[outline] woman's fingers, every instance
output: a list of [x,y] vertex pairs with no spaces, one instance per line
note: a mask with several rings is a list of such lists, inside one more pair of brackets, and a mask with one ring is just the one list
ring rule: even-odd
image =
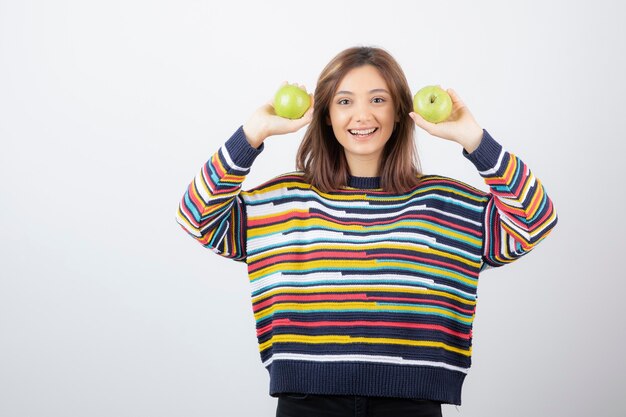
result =
[[432,134],[433,130],[437,126],[433,123],[429,122],[422,117],[422,116],[415,112],[410,112],[409,115],[414,121],[417,126],[423,129],[429,133]]

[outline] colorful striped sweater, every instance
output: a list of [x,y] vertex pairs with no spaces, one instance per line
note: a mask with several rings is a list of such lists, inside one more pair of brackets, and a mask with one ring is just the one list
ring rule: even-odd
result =
[[263,150],[250,147],[241,127],[202,168],[182,198],[177,215],[178,223],[204,246],[221,255],[247,263],[253,309],[261,358],[270,375],[270,394],[274,396],[282,392],[400,397],[428,399],[454,404],[461,404],[461,387],[470,366],[473,323],[479,272],[487,266],[501,266],[527,253],[551,231],[558,218],[542,185],[521,160],[506,151],[485,131],[479,148],[466,156],[477,168],[492,192],[487,193],[447,177],[424,175],[417,186],[404,194],[383,193],[376,178],[351,177],[349,186],[326,194],[306,183],[300,171],[282,175],[246,192],[240,187],[255,158]]

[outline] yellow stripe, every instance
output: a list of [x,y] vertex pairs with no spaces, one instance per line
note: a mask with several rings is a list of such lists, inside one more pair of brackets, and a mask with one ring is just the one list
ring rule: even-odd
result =
[[[262,220],[269,219],[276,217],[286,216],[284,215],[293,216],[299,214],[308,214],[310,210],[306,209],[300,209],[295,208],[277,212],[273,212],[269,215],[265,215],[249,216],[248,219],[249,222]],[[256,226],[259,227],[261,226]]]
[[318,260],[291,262],[287,262],[275,264],[270,264],[266,267],[249,273],[249,279],[253,281],[263,276],[283,271],[306,270],[318,270],[328,268],[339,268],[346,269],[350,268],[368,270],[381,270],[387,268],[398,267],[415,271],[424,272],[456,279],[471,286],[476,286],[477,279],[468,278],[460,274],[445,270],[441,270],[433,267],[416,263],[392,261],[388,262],[380,262],[374,259],[362,260],[351,260],[347,259],[329,260]]
[[[540,233],[540,230],[543,226],[553,223],[556,217],[556,211],[552,210],[550,217],[543,222],[541,224],[542,227],[539,227],[535,228],[534,230],[530,232],[530,237],[534,237]],[[533,245],[535,245],[548,236],[545,233],[544,236],[538,241]]]
[[251,238],[262,235],[278,233],[290,228],[312,226],[325,227],[332,228],[332,230],[341,231],[356,231],[365,229],[360,225],[343,225],[316,218],[311,218],[307,219],[295,219],[277,224],[261,227],[256,227],[248,230],[248,236]]
[[334,231],[363,231],[372,232],[393,230],[400,226],[422,228],[432,230],[438,233],[477,245],[481,245],[481,240],[464,234],[440,227],[424,221],[409,221],[405,220],[386,225],[369,226],[357,225],[344,225],[323,219],[315,218],[307,219],[295,219],[280,223],[268,226],[255,227],[248,230],[248,237],[253,238],[263,235],[280,233],[290,228],[315,226],[328,228]]
[[250,191],[246,191],[244,194],[248,196],[253,196],[257,199],[262,199],[263,195],[272,191],[289,188],[292,189],[299,189],[305,191],[311,191],[329,200],[338,201],[355,201],[360,200],[362,201],[366,199],[366,194],[350,194],[346,195],[328,194],[321,191],[315,187],[301,182],[289,181],[280,181],[274,185],[266,186],[261,189]]
[[344,335],[326,335],[314,336],[294,334],[281,334],[277,335],[273,335],[271,339],[258,345],[261,352],[271,347],[273,343],[296,343],[319,344],[337,343],[340,344],[366,343],[371,344],[385,344],[428,347],[442,348],[448,351],[454,352],[468,357],[471,356],[472,349],[461,349],[441,342],[433,341],[421,341],[408,339],[390,338],[362,337],[357,336],[353,337]]
[[[528,212],[527,218],[531,218],[535,216],[537,212],[541,209],[542,205],[541,203],[544,198],[544,193],[545,191],[542,186],[538,179],[536,182],[536,190],[529,205],[530,206],[535,204],[534,210]],[[530,175],[528,183],[530,184]]]
[[441,234],[457,238],[464,241],[480,246],[483,243],[480,239],[472,237],[468,235],[446,229],[426,222],[420,221],[416,221],[414,222],[400,222],[394,225],[390,225],[389,229],[390,228],[395,227],[399,224],[403,225],[407,224],[411,226],[418,226],[427,229],[433,230]]
[[442,291],[417,288],[396,288],[388,287],[384,288],[371,286],[360,286],[340,287],[334,286],[331,288],[277,288],[252,298],[252,302],[255,304],[271,297],[285,293],[294,294],[342,293],[345,292],[371,292],[375,291],[387,293],[410,294],[421,294],[438,296],[453,300],[472,307],[476,305],[476,300],[470,300]]
[[507,167],[503,173],[504,174],[498,178],[505,180],[506,184],[509,185],[511,184],[511,180],[514,174],[513,174],[517,169],[517,158],[512,154],[510,154],[509,162]]
[[[479,196],[457,190],[453,185],[447,186],[440,186],[433,185],[424,187],[417,190],[416,195],[429,193],[433,189],[442,191],[448,193],[459,195],[471,200],[478,202],[483,202],[487,200],[487,198],[483,196]],[[479,190],[476,191],[480,192]]]
[[[216,171],[216,174],[219,179],[219,173],[218,175],[217,171],[225,172],[227,175],[228,171],[222,162],[221,158],[220,158],[218,153],[215,153],[212,159],[212,163]],[[210,170],[207,170],[207,172],[210,176]]]
[[[358,194],[331,194],[325,193],[315,187],[300,181],[284,181],[279,177],[276,178],[276,184],[265,186],[259,189],[248,191],[243,191],[242,194],[257,199],[262,199],[264,194],[277,190],[286,188],[297,189],[304,191],[311,191],[323,197],[332,201],[337,201],[378,200],[382,199],[396,202],[408,200],[418,195],[426,194],[433,189],[443,190],[443,191],[462,196],[468,199],[478,202],[484,202],[487,198],[479,193],[483,192],[471,186],[469,187],[474,189],[478,195],[474,195],[469,192],[462,191],[455,188],[455,182],[449,178],[433,176],[432,180],[437,180],[437,178],[442,178],[446,180],[451,180],[454,184],[447,186],[428,185],[428,180],[425,187],[419,187],[409,194],[395,196],[386,194],[381,196],[372,195],[368,196],[364,193]],[[301,173],[295,172],[287,175],[297,175],[302,177]]]
[[[240,175],[229,173],[229,169],[224,164],[218,153],[215,153],[211,161],[212,165],[216,172],[215,172],[218,177],[218,183],[229,182],[235,182],[242,183],[245,178],[245,175]],[[224,172],[223,176],[219,177],[218,171]],[[210,170],[206,170],[210,174]]]
[[191,224],[185,215],[181,210],[179,207],[178,214],[178,219],[187,225],[188,227],[185,228],[188,230],[200,230],[196,226]]
[[377,311],[410,311],[426,313],[434,313],[441,314],[465,323],[472,324],[473,317],[467,318],[453,312],[436,307],[426,307],[394,305],[387,305],[374,302],[314,302],[312,303],[277,303],[255,313],[253,317],[258,321],[279,311],[286,310],[296,310],[300,312],[304,312],[314,310],[339,311],[349,310],[353,309]]
[[[502,227],[509,235],[513,236],[516,241],[521,243],[524,250],[528,251],[535,247],[540,241],[544,239],[547,235],[543,235],[542,239],[530,244],[526,237],[521,235],[515,230],[506,223],[502,222]],[[553,222],[556,216],[556,212],[553,211],[548,219],[541,224],[541,226],[547,225]],[[540,233],[544,232],[537,226],[534,230],[529,232],[529,238],[531,239]],[[508,250],[509,248],[507,244],[506,246],[507,251],[506,255],[514,258]]]

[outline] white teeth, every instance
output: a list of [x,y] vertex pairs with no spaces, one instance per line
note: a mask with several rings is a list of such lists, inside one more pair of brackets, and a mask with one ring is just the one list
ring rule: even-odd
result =
[[356,135],[368,135],[372,133],[377,129],[375,128],[370,128],[372,129],[362,130],[349,130],[351,134]]

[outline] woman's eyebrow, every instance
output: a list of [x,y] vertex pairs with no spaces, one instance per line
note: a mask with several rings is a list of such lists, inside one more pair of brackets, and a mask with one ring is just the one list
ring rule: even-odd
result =
[[[376,89],[371,90],[367,93],[378,93],[382,92],[385,93],[390,94],[388,90],[382,88],[378,88]],[[350,91],[344,90],[340,90],[342,91],[338,91],[335,95],[354,95],[354,93]]]

